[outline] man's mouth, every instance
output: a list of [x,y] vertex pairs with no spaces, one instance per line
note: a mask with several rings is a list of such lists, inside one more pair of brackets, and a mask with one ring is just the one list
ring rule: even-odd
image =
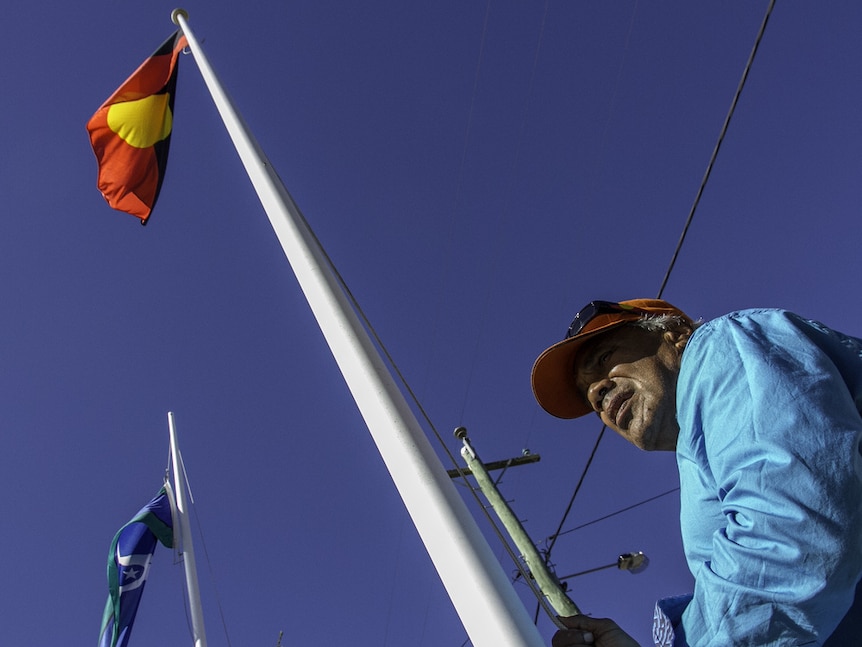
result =
[[630,408],[631,398],[627,397],[622,403],[618,409],[615,419],[616,424],[618,428],[622,429],[623,427],[622,421],[627,418],[627,414]]
[[621,422],[630,407],[631,394],[627,393],[617,393],[612,396],[608,404],[604,409],[609,418],[614,421],[617,427],[622,428]]

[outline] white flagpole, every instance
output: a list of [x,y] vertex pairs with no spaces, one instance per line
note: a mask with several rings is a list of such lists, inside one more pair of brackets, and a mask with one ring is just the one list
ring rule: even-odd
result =
[[183,555],[184,566],[191,618],[194,643],[194,647],[206,647],[207,643],[194,554],[193,544],[188,517],[188,499],[184,467],[177,440],[173,412],[168,412],[171,458],[174,486],[180,531],[180,541],[179,548]]
[[447,474],[347,298],[300,211],[220,83],[188,25],[186,12],[177,8],[171,18],[183,30],[197,64],[238,153],[291,266],[393,480],[469,636],[475,647],[544,647],[544,642],[512,585]]

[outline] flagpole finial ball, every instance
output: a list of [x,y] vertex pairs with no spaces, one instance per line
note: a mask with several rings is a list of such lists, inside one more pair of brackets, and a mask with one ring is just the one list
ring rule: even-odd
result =
[[172,21],[175,25],[180,26],[180,24],[178,20],[178,16],[182,16],[186,20],[188,20],[189,16],[187,11],[181,8],[177,8],[172,11],[171,16]]

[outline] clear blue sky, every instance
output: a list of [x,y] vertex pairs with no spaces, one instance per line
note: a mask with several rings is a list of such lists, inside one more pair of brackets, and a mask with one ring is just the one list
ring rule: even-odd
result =
[[[100,104],[172,31],[170,2],[11,3],[0,26],[2,138],[0,245],[0,417],[5,529],[2,534],[0,632],[9,646],[42,641],[95,646],[106,593],[105,560],[112,534],[158,490],[168,454],[167,411],[174,411],[196,502],[199,564],[210,645],[273,647],[281,630],[286,646],[322,645],[459,647],[467,639],[297,285],[190,56],[182,58],[168,178],[149,226],[108,208],[95,187],[95,163],[83,125]],[[596,420],[561,422],[542,413],[531,396],[528,373],[538,352],[561,337],[574,311],[590,300],[656,295],[767,7],[767,2],[460,2],[190,1],[184,5],[214,67],[452,451],[452,429],[464,424],[485,460],[511,457],[528,448],[543,460],[508,472],[500,486],[538,543],[555,530],[600,428]],[[861,4],[783,0],[777,6],[665,297],[699,318],[751,306],[783,306],[862,336],[858,282],[862,195]],[[671,496],[559,538],[552,557],[561,576],[612,562],[621,551],[644,550],[652,564],[641,576],[606,570],[571,580],[572,596],[585,612],[614,618],[647,645],[654,599],[692,588],[678,537],[676,498]],[[604,440],[567,523],[571,528],[677,486],[673,456],[645,454],[610,436]],[[159,548],[130,645],[188,645],[180,566]],[[486,532],[506,571],[514,570],[494,538]],[[516,585],[531,613],[535,606],[523,584]],[[543,617],[539,628],[549,641],[553,626]]]

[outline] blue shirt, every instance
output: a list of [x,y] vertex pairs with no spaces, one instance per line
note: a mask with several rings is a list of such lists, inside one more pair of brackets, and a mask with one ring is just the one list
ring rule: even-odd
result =
[[681,530],[687,562],[696,582],[693,596],[659,602],[674,624],[674,645],[725,647],[744,645],[821,645],[835,632],[828,645],[862,644],[862,585],[856,596],[862,569],[862,342],[785,311],[763,309],[737,312],[706,323],[695,331],[684,350],[677,388],[677,416],[680,427],[677,454],[681,488]]

